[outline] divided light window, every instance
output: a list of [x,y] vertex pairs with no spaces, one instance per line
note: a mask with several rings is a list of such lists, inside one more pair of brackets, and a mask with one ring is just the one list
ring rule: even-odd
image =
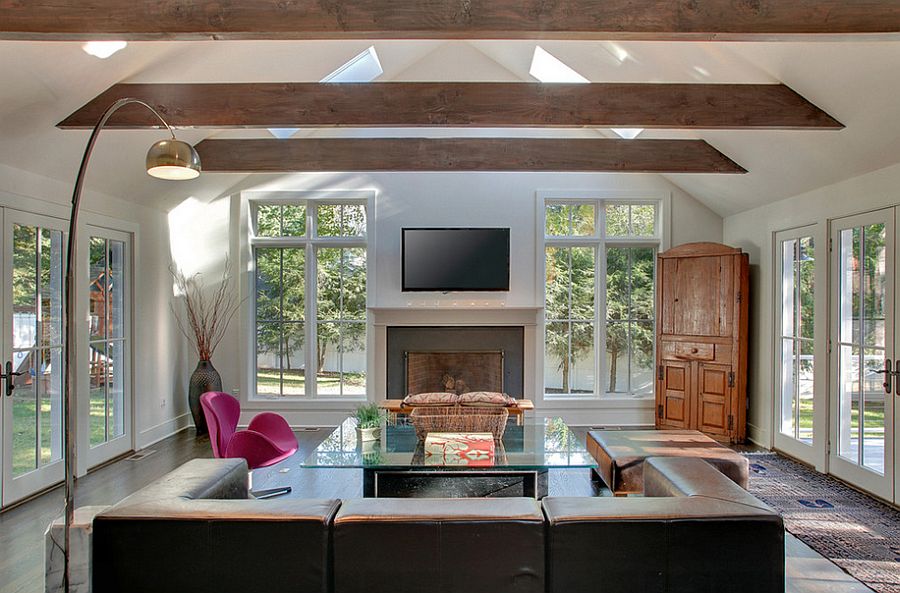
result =
[[254,316],[255,328],[255,395],[264,398],[300,397],[366,397],[366,205],[359,202],[292,201],[282,203],[253,201],[253,234],[251,241],[255,266]]
[[[660,241],[659,204],[655,201],[613,202],[609,201],[552,199],[546,201],[544,213],[545,253],[545,393],[550,397],[594,397],[603,393],[652,396],[654,383],[655,303],[655,261]],[[605,352],[597,346],[605,342]]]

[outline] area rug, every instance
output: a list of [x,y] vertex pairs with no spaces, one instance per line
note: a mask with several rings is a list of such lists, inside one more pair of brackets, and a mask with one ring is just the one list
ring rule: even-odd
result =
[[801,464],[776,454],[747,454],[750,462],[750,492],[783,514],[786,530],[833,562],[855,578],[879,593],[900,593],[900,512],[865,495],[828,476],[819,473]]

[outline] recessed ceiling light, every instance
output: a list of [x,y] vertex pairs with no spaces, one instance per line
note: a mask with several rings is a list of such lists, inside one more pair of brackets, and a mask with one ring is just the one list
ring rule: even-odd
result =
[[127,46],[127,42],[123,41],[93,41],[83,44],[82,49],[88,54],[101,59],[106,59]]
[[611,128],[612,132],[624,139],[628,139],[630,140],[635,138],[645,130],[642,128]]
[[545,50],[540,46],[536,46],[534,52],[531,66],[529,72],[533,77],[542,82],[549,83],[587,83],[590,81],[560,60]]

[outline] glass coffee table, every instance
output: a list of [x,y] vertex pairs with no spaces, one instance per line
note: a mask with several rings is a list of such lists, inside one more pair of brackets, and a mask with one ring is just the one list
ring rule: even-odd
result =
[[497,446],[494,458],[490,464],[473,466],[462,463],[448,463],[443,457],[425,456],[423,443],[417,440],[414,428],[405,417],[386,422],[379,441],[358,442],[355,418],[349,418],[336,428],[314,451],[301,461],[295,456],[278,465],[307,468],[357,468],[363,471],[363,497],[448,497],[525,496],[539,498],[546,496],[548,487],[548,470],[560,468],[596,468],[596,462],[588,452],[582,439],[576,437],[561,418],[538,416],[517,423],[514,419],[509,421],[502,440]]

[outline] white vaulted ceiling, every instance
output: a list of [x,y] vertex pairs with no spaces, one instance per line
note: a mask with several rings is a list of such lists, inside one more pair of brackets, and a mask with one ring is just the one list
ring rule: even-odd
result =
[[[71,183],[89,132],[58,130],[56,123],[117,82],[241,82],[318,81],[373,44],[384,71],[377,81],[535,81],[528,71],[537,44],[591,82],[785,83],[847,126],[843,131],[703,131],[645,130],[640,138],[702,138],[750,171],[745,175],[669,175],[665,176],[723,217],[900,162],[900,41],[739,43],[675,42],[447,41],[219,41],[215,42],[134,42],[104,61],[87,55],[76,42],[0,42],[0,163]],[[88,187],[129,200],[148,201],[165,210],[173,207],[185,197],[184,186],[177,189],[143,174],[144,149],[162,133],[157,131],[105,131],[98,144],[94,158],[105,164],[93,166],[87,180]],[[301,130],[297,136],[402,136],[531,135],[565,137],[610,135],[609,130],[424,130],[420,129],[364,130],[344,129]],[[245,180],[245,175],[205,174],[188,190],[194,194],[217,195]],[[272,137],[265,129],[249,131],[179,130],[179,137],[192,143],[208,137]]]

